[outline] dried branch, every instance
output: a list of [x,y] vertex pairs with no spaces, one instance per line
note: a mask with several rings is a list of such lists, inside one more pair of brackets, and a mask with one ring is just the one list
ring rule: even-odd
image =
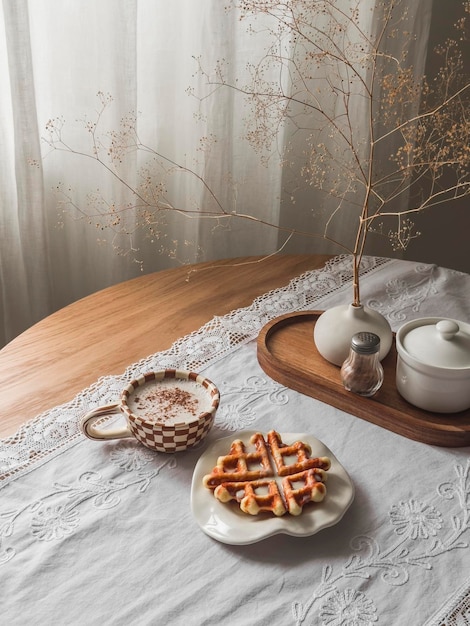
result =
[[[440,60],[440,69],[434,77],[424,76],[407,62],[407,45],[412,39],[408,30],[409,9],[405,0],[387,0],[371,13],[366,0],[354,0],[347,4],[334,0],[228,0],[227,11],[236,11],[240,21],[254,38],[262,28],[267,46],[247,65],[248,78],[243,82],[227,62],[219,59],[215,68],[204,68],[204,57],[194,57],[197,64],[196,76],[207,85],[204,94],[187,89],[203,105],[222,89],[245,100],[245,139],[265,164],[275,157],[286,171],[294,163],[295,188],[289,195],[293,214],[298,209],[297,194],[312,187],[329,199],[324,227],[300,230],[258,218],[237,204],[227,207],[194,161],[190,167],[151,148],[139,139],[135,115],[126,116],[117,131],[101,135],[101,120],[112,99],[100,93],[101,106],[94,122],[84,122],[90,137],[90,151],[76,150],[64,140],[62,120],[49,121],[45,141],[50,148],[93,160],[131,194],[132,201],[123,207],[95,195],[86,210],[77,206],[69,194],[64,201],[90,220],[103,220],[114,232],[132,234],[135,228],[147,228],[153,237],[162,237],[161,214],[176,212],[188,218],[213,219],[217,225],[237,219],[251,221],[283,231],[288,241],[295,234],[326,239],[353,256],[353,304],[360,304],[359,267],[370,232],[383,233],[383,219],[393,218],[397,226],[386,233],[393,247],[405,248],[417,235],[411,216],[436,205],[447,207],[451,201],[470,195],[470,81],[465,66],[462,48],[467,39],[470,2],[462,1],[463,17],[455,24],[456,35],[439,44],[435,52]],[[176,206],[168,185],[174,176],[188,176],[203,188],[210,205]],[[333,221],[348,213],[358,217],[352,245],[330,235]],[[121,176],[119,167],[123,160],[138,153],[147,157],[149,162],[141,169],[139,186]],[[119,217],[129,211],[137,212],[137,221],[127,232]],[[206,136],[200,143],[208,150],[215,138]],[[278,141],[282,134],[289,137],[279,148]],[[359,113],[368,127],[358,126]]]

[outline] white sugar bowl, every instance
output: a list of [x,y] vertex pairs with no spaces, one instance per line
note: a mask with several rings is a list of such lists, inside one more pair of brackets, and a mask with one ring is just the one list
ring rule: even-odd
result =
[[399,329],[396,335],[397,360],[396,377],[397,390],[408,402],[424,410],[442,413],[452,413],[470,409],[470,324],[446,318],[418,318],[406,323]]

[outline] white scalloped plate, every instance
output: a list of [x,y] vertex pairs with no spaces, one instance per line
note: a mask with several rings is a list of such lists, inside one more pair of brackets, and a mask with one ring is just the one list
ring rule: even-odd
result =
[[351,504],[354,498],[354,486],[347,472],[331,451],[319,440],[311,434],[299,433],[281,433],[282,441],[289,444],[301,439],[312,447],[312,456],[328,456],[331,460],[331,467],[328,472],[327,487],[327,495],[322,503],[307,505],[300,516],[285,515],[281,517],[263,515],[253,516],[243,513],[236,503],[223,504],[214,497],[212,491],[203,486],[203,476],[211,472],[217,461],[218,456],[227,454],[234,439],[241,439],[245,444],[249,444],[250,438],[256,431],[240,431],[215,441],[201,456],[196,465],[193,475],[191,490],[191,506],[194,517],[201,528],[206,534],[223,543],[234,545],[243,545],[257,542],[278,534],[285,534],[297,537],[304,537],[312,535],[339,522]]

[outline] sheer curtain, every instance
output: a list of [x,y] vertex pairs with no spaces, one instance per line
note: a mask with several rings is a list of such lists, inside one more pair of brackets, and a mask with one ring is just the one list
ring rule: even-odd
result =
[[[338,252],[310,240],[286,241],[286,234],[247,219],[234,219],[228,229],[226,219],[205,219],[201,206],[211,212],[222,204],[225,211],[255,216],[258,220],[311,231],[312,203],[319,202],[311,189],[292,215],[283,195],[283,172],[276,160],[267,158],[241,140],[248,110],[239,91],[217,87],[221,71],[243,89],[250,62],[260,54],[268,42],[269,24],[259,20],[247,24],[217,0],[3,0],[0,12],[0,136],[0,346],[44,316],[77,299],[116,282],[182,263],[253,254],[270,254],[277,250]],[[419,38],[410,53],[410,62],[424,62],[430,1],[418,0],[411,3]],[[157,220],[145,213],[146,203],[159,192]],[[367,0],[369,20],[383,9]],[[278,147],[283,145],[287,129],[279,127],[276,137]],[[130,189],[140,189],[137,198]],[[137,138],[142,149],[134,149]],[[167,158],[157,160],[155,152]]]

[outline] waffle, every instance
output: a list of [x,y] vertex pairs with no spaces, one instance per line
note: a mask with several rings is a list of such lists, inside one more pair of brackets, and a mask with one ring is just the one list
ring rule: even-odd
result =
[[213,469],[211,474],[204,477],[203,481],[205,486],[209,488],[213,488],[225,482],[236,482],[257,480],[272,475],[272,470],[266,443],[261,433],[257,433],[252,436],[250,441],[255,447],[255,452],[247,452],[245,445],[241,440],[235,440],[232,442],[229,454],[218,458],[216,467]]
[[228,454],[217,459],[217,463],[210,474],[203,477],[203,485],[213,491],[216,498],[223,503],[236,501],[244,513],[255,515],[264,512],[270,512],[278,517],[288,513],[296,516],[302,513],[304,505],[310,502],[321,502],[326,494],[326,473],[331,464],[329,457],[310,458],[311,450],[307,443],[298,441],[291,445],[285,445],[276,431],[269,431],[266,441],[261,433],[256,433],[250,438],[250,443],[256,450],[252,452],[247,451],[245,444],[239,439],[233,441]]
[[277,516],[282,516],[287,510],[277,484],[276,480],[253,480],[255,481],[229,482],[218,485],[214,491],[214,496],[222,502],[228,502],[232,500],[239,502],[240,508],[243,512],[253,515],[256,515],[262,511],[271,512]]
[[[330,468],[331,463],[329,457],[324,457],[310,458],[311,452],[310,446],[304,442],[298,441],[291,445],[287,445],[282,442],[279,433],[273,430],[268,433],[267,438],[273,460],[274,460],[277,470],[278,476],[285,476],[314,468],[319,468],[326,471]],[[296,457],[296,462],[286,463],[287,458]]]
[[[296,516],[302,514],[303,506],[309,502],[321,502],[324,498],[326,494],[326,487],[324,483],[326,479],[325,472],[316,468],[304,470],[298,473],[287,476],[283,479],[282,483],[284,495],[289,513]],[[299,482],[302,486],[295,487]]]

